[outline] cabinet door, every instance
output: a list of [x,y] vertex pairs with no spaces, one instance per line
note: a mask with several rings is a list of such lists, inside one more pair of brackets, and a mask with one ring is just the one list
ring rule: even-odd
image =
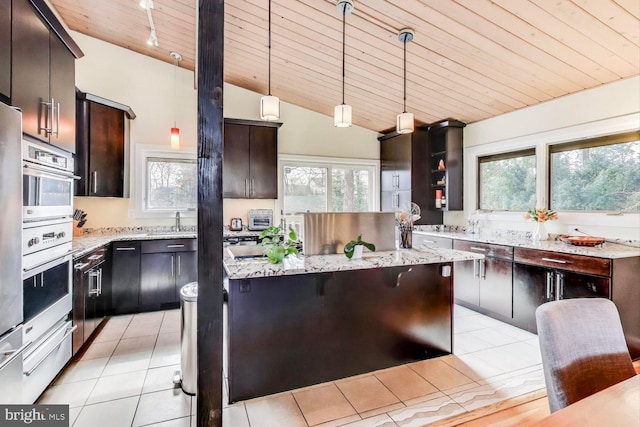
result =
[[85,277],[84,284],[85,284],[84,293],[85,299],[84,304],[85,308],[84,313],[85,320],[84,329],[84,340],[87,341],[96,328],[98,322],[97,319],[97,302],[99,286],[99,278],[102,269],[98,267],[99,268],[92,269],[84,273]]
[[50,111],[44,103],[50,101],[49,80],[49,68],[50,64],[49,53],[49,30],[39,17],[28,0],[13,0],[12,5],[12,77],[11,100],[13,105],[22,108],[22,120],[23,132],[48,143],[50,137],[43,129],[51,125]]
[[411,177],[412,171],[411,167],[412,163],[412,152],[411,148],[412,142],[412,134],[406,134],[394,138],[396,154],[397,176],[397,190],[411,190]]
[[278,194],[277,175],[277,136],[278,128],[274,127],[252,126],[250,128],[249,172],[250,180],[249,187],[250,191],[249,198],[268,199],[277,199]]
[[231,402],[257,396],[256,393],[268,394],[299,387],[303,384],[321,383],[320,375],[323,371],[317,361],[323,361],[324,341],[322,318],[322,294],[316,279],[321,275],[310,275],[270,277],[253,280],[229,280],[229,390]]
[[197,281],[197,252],[176,252],[176,274],[175,301],[179,303],[179,292],[181,287],[189,283]]
[[53,125],[53,133],[50,137],[51,144],[70,152],[75,153],[75,147],[76,143],[75,134],[76,128],[75,124],[76,114],[75,110],[76,106],[75,99],[75,60],[73,56],[66,47],[54,33],[50,33],[50,97],[54,100],[56,110]]
[[555,299],[554,282],[553,271],[543,267],[533,266],[515,263],[513,273],[513,317],[515,322],[520,326],[534,333],[537,333],[535,311],[538,306],[548,301]]
[[223,197],[228,198],[248,198],[249,179],[250,175],[249,166],[249,151],[250,131],[249,126],[229,123],[224,123],[223,172]]
[[478,276],[479,272],[479,266],[477,260],[454,262],[454,296],[457,302],[458,301],[476,306],[480,306],[480,288]]
[[176,269],[175,263],[176,253],[154,253],[152,254],[142,254],[141,259],[140,290],[140,308],[143,310],[158,310],[162,308],[164,304],[176,303],[175,281]]
[[582,298],[589,297],[610,298],[610,278],[602,277],[563,271],[564,272],[556,272],[561,282],[561,289],[558,291],[559,297],[564,299],[571,298]]
[[111,293],[112,309],[115,314],[119,314],[137,312],[139,308],[140,270],[140,242],[114,242],[112,245],[112,274]]
[[11,1],[0,1],[0,101],[4,101],[7,102],[10,97],[11,77]]
[[123,197],[124,185],[124,112],[98,103],[91,102],[89,106],[89,177],[87,177],[89,185],[89,196],[118,197]]
[[398,188],[397,176],[398,160],[396,157],[395,143],[395,138],[391,138],[380,141],[380,145],[381,191],[384,192],[393,191]]
[[[84,318],[85,302],[84,289],[86,285],[84,281],[85,276],[82,271],[74,269],[73,278],[73,294],[72,298],[73,304],[72,315],[73,325],[77,327],[73,334],[72,342],[73,350],[73,355],[81,348],[84,343]],[[78,261],[81,263],[84,261]]]
[[509,318],[512,318],[513,280],[513,262],[488,257],[479,262],[484,262],[484,269],[481,269],[481,273],[485,277],[481,277],[479,295],[480,307]]

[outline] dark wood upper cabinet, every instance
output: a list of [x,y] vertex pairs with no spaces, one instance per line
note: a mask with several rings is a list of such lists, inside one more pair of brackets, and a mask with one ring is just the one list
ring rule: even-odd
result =
[[[64,31],[43,2],[24,0],[12,0],[11,18],[11,104],[22,109],[23,115],[23,132],[35,138],[71,152],[75,152],[75,77],[74,54],[82,52],[72,52],[69,46],[77,47]],[[62,33],[67,40],[60,39]],[[44,22],[51,22],[51,27]]]
[[394,132],[380,137],[381,185],[381,211],[397,211],[403,208],[410,202],[416,203],[421,209],[421,218],[416,224],[441,224],[443,220],[442,212],[430,208],[430,187],[428,163],[428,127],[418,127],[412,134],[398,134]]
[[225,119],[224,137],[223,198],[243,198],[276,199],[278,191],[277,178],[277,132],[282,123],[273,123],[231,119]]
[[81,178],[76,183],[76,196],[115,197],[128,197],[128,189],[125,183],[125,120],[135,116],[127,106],[79,92],[77,96],[77,129],[76,148],[77,152],[75,165],[76,173]]
[[9,103],[11,84],[11,1],[5,1],[0,1],[0,101]]
[[[467,124],[450,119],[429,125],[429,174],[430,178],[429,199],[429,208],[445,211],[463,210],[463,129]],[[436,190],[441,190],[446,202],[440,208],[436,207]]]

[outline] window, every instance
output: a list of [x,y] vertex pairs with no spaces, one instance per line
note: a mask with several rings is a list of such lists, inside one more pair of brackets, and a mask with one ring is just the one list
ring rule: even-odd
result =
[[535,148],[520,151],[482,157],[478,157],[478,189],[479,199],[478,208],[484,210],[515,211],[527,210],[536,205],[536,163]]
[[374,178],[376,169],[375,164],[352,161],[345,161],[345,163],[336,163],[309,158],[304,160],[281,160],[282,170],[282,181],[283,185],[282,198],[283,214],[288,215],[305,212],[351,212],[372,211],[374,207]]
[[177,211],[186,213],[191,210],[186,216],[194,215],[197,207],[197,162],[195,153],[190,152],[169,150],[164,146],[137,144],[135,155],[135,185],[133,193],[135,200],[135,208],[129,215],[134,217],[149,218],[153,217],[160,218],[171,216]]
[[550,192],[551,208],[555,210],[574,211],[615,211],[640,212],[640,132],[636,131],[622,134],[579,141],[572,143],[554,145],[550,146]]
[[146,175],[145,208],[149,210],[180,210],[195,209],[197,204],[197,168],[195,159],[178,159],[154,157],[146,157]]

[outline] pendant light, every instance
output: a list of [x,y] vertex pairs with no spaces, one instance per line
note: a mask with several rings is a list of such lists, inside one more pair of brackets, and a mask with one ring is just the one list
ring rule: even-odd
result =
[[352,106],[345,104],[345,41],[346,37],[345,33],[346,25],[346,15],[352,12],[354,6],[352,0],[340,0],[337,5],[337,9],[343,16],[343,25],[342,32],[343,36],[342,43],[342,103],[334,108],[334,126],[340,128],[352,126]]
[[278,120],[280,115],[280,102],[278,97],[271,95],[271,0],[269,0],[268,11],[269,15],[268,20],[268,72],[268,95],[261,97],[260,108],[260,116],[262,120],[269,121]]
[[177,73],[178,65],[182,58],[180,54],[176,52],[170,52],[170,55],[173,60],[174,64],[174,123],[174,127],[171,128],[171,136],[170,140],[171,144],[171,149],[176,150],[180,150],[180,131],[176,123],[177,107],[176,103],[177,99]]
[[406,84],[407,80],[406,75],[406,47],[407,43],[412,41],[414,37],[414,31],[410,29],[404,29],[399,32],[398,39],[403,43],[404,57],[404,76],[403,80],[404,84],[403,111],[402,113],[397,115],[396,131],[401,134],[410,133],[414,131],[414,114],[406,111]]

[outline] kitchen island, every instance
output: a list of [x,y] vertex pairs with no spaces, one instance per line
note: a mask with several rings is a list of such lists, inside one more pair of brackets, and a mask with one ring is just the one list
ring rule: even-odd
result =
[[263,258],[237,259],[227,249],[224,264],[228,279],[228,359],[229,398],[231,402],[306,386],[451,353],[452,349],[452,262],[478,259],[484,256],[461,251],[428,248],[366,253],[361,260],[349,260],[343,254],[297,257],[282,264],[271,264]]

